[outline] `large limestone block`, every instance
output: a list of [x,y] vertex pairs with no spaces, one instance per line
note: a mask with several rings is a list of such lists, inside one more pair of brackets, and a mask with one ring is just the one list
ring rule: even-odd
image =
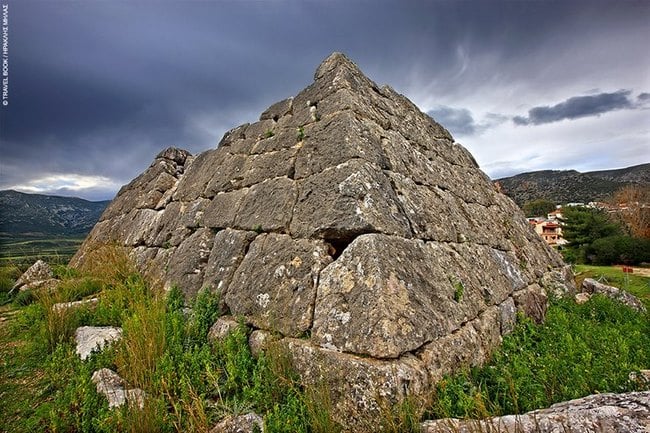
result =
[[371,358],[363,358],[314,346],[305,340],[286,338],[274,344],[290,355],[294,367],[298,372],[305,386],[329,392],[329,400],[332,404],[331,413],[335,420],[346,427],[345,432],[378,432],[378,420],[408,395],[422,397],[431,384],[423,364],[415,356],[409,355],[393,360],[379,360]]
[[136,406],[143,410],[144,406],[145,394],[140,388],[127,388],[123,379],[115,372],[107,368],[103,368],[94,372],[91,379],[96,386],[97,392],[104,395],[107,399],[109,408],[118,408],[127,403],[131,406]]
[[277,234],[262,234],[252,242],[244,259],[235,274],[225,295],[225,301],[229,309],[234,316],[242,315],[257,328],[277,331],[287,336],[299,336],[311,328],[316,287],[320,271],[331,261],[331,257],[327,254],[328,248],[323,242],[300,239],[296,240],[287,235]]
[[492,352],[501,341],[501,326],[506,325],[510,317],[501,315],[501,306],[492,306],[475,319],[464,324],[457,330],[447,335],[441,337],[427,344],[418,352],[418,356],[425,366],[432,381],[436,382],[441,379],[444,375],[459,371],[463,368],[480,365]]
[[296,180],[321,172],[328,167],[333,167],[353,159],[362,159],[381,167],[386,167],[385,159],[381,147],[381,129],[374,123],[358,119],[350,111],[340,113],[330,118],[315,123],[304,128],[305,138],[300,152],[296,162],[295,173]]
[[220,294],[220,298],[223,302],[227,290],[237,269],[244,258],[250,244],[257,235],[255,232],[226,229],[218,232],[215,237],[213,243],[213,248],[210,254],[204,273],[203,287],[208,289],[215,293]]
[[471,247],[464,244],[426,243],[422,241],[378,234],[361,235],[351,243],[337,260],[322,271],[318,287],[312,339],[323,347],[381,358],[394,358],[454,331],[462,324],[474,318],[489,306],[503,302],[512,291],[525,287],[526,283],[517,269],[515,255],[485,247]]
[[245,155],[220,152],[222,153],[215,153],[215,157],[210,162],[210,166],[209,171],[212,176],[207,181],[203,195],[208,198],[212,198],[216,193],[225,192],[236,190],[242,187],[242,183],[246,170],[245,166],[247,163],[248,159]]
[[323,171],[299,182],[299,190],[298,199],[293,212],[291,227],[291,234],[300,237],[318,237],[326,239],[349,240],[361,233],[378,232],[398,235],[411,238],[410,228],[388,179],[378,166],[356,159]]
[[292,210],[296,201],[297,187],[294,181],[286,177],[280,177],[267,180],[251,187],[243,198],[233,223],[234,228],[246,230],[288,232],[292,214]]
[[168,263],[168,271],[166,277],[168,286],[176,285],[181,288],[186,295],[193,296],[202,288],[201,285],[204,279],[204,269],[208,261],[213,245],[215,235],[211,229],[203,228],[198,230],[185,240],[172,253]]
[[[323,347],[381,358],[394,358],[405,352],[416,349],[427,341],[445,334],[453,328],[453,317],[462,315],[460,308],[441,287],[449,284],[447,277],[436,267],[436,256],[429,252],[424,242],[374,234],[359,236],[333,264],[322,271],[318,288],[312,338]],[[445,305],[446,315],[441,312],[440,305]]]
[[585,278],[582,283],[582,289],[586,292],[592,294],[600,294],[620,302],[634,310],[641,312],[646,312],[646,309],[641,300],[640,300],[635,296],[627,292],[616,287],[607,285],[590,278]]
[[220,167],[222,162],[226,156],[225,152],[221,152],[217,149],[212,149],[202,153],[195,157],[179,181],[175,192],[173,195],[173,201],[182,201],[189,202],[201,197],[213,176],[215,168]]

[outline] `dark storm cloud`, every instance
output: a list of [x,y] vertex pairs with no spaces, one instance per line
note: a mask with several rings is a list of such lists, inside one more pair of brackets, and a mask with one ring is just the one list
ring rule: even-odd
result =
[[[0,110],[1,130],[0,189],[52,174],[72,173],[87,176],[102,176],[118,184],[127,182],[145,168],[161,148],[171,145],[187,148],[194,153],[215,146],[223,131],[252,120],[272,102],[291,96],[311,82],[314,69],[332,51],[344,51],[373,79],[405,93],[411,89],[440,96],[472,91],[489,76],[499,73],[508,79],[517,74],[527,78],[539,65],[523,62],[531,53],[552,45],[545,35],[556,34],[568,39],[602,29],[636,28],[646,26],[643,3],[631,2],[612,8],[609,2],[498,2],[418,2],[380,1],[279,2],[231,1],[121,1],[99,2],[10,0],[11,75],[9,108]],[[433,113],[454,133],[472,135],[498,120],[463,108],[442,107]],[[472,66],[472,58],[488,56],[499,68],[489,72]]]
[[476,124],[472,115],[468,109],[462,108],[459,109],[446,106],[438,106],[426,113],[439,123],[443,124],[453,135],[473,135],[476,131]]
[[567,119],[571,120],[585,117],[594,116],[621,109],[629,109],[634,107],[634,102],[629,98],[631,91],[627,90],[621,90],[611,93],[601,93],[597,95],[583,96],[572,97],[561,103],[551,106],[541,106],[530,109],[527,117],[517,116],[512,119],[517,125],[537,125],[555,122]]
[[440,105],[428,111],[427,114],[450,131],[455,136],[468,136],[478,134],[490,128],[498,125],[506,121],[509,117],[495,113],[488,113],[479,121],[475,120],[474,116],[470,110],[466,108],[457,108]]

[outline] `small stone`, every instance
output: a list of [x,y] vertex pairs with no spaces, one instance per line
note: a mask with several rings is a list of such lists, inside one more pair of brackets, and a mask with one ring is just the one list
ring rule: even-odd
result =
[[122,338],[122,329],[115,327],[100,327],[84,326],[79,328],[75,332],[76,352],[80,357],[83,360],[87,359],[94,350],[100,350],[102,349],[107,345]]
[[275,336],[270,332],[262,330],[254,330],[249,337],[249,347],[252,355],[257,358],[261,354],[266,351],[271,343],[276,340]]
[[629,380],[636,383],[642,387],[650,387],[650,370],[646,369],[646,370],[633,371],[628,375]]
[[227,337],[233,333],[239,328],[239,324],[234,318],[230,317],[219,317],[215,323],[211,327],[208,334],[208,340],[213,343],[219,342],[223,342]]
[[575,296],[575,302],[578,304],[583,304],[585,303],[591,298],[591,294],[590,293],[582,292],[581,293],[577,293]]
[[128,402],[129,405],[138,406],[141,410],[144,406],[145,392],[138,388],[125,389],[125,382],[117,373],[107,368],[103,368],[94,372],[92,376],[93,383],[95,383],[97,392],[106,396],[110,408],[114,408],[119,407]]
[[234,415],[226,417],[210,430],[210,433],[252,433],[257,432],[264,433],[265,431],[263,420],[261,416],[251,412],[243,415],[234,416]]

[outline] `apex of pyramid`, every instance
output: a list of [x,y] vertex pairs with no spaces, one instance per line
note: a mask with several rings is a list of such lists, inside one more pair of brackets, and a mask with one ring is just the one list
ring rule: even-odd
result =
[[319,65],[314,75],[314,79],[317,80],[321,79],[329,73],[339,70],[344,70],[354,74],[363,75],[363,74],[356,64],[341,52],[333,52]]

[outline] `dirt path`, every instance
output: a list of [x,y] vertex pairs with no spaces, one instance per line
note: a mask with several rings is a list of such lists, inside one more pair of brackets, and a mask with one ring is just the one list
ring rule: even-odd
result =
[[650,268],[645,268],[633,267],[633,274],[639,275],[645,277],[650,277]]

